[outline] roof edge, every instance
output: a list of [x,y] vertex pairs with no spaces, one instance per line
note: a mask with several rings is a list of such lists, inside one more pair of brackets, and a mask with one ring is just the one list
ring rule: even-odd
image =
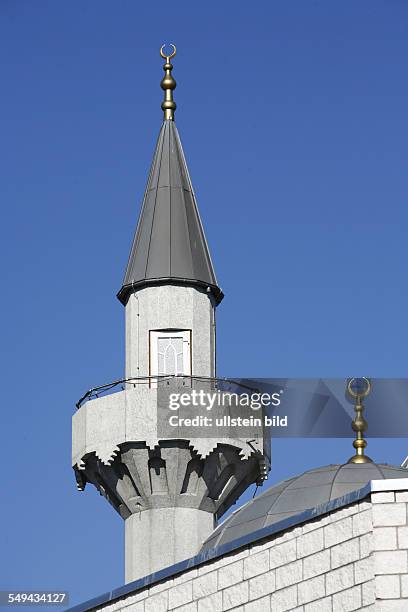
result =
[[203,281],[192,279],[168,277],[162,277],[164,278],[149,279],[145,279],[123,285],[117,294],[117,297],[122,304],[126,306],[129,297],[133,292],[147,287],[167,285],[184,286],[188,286],[198,288],[212,295],[215,301],[217,307],[224,297],[223,291],[216,285],[207,283]]

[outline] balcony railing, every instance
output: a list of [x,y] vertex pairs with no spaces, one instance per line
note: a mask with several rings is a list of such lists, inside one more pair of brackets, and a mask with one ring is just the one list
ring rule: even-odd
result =
[[243,393],[244,392],[256,392],[257,389],[235,379],[185,375],[165,375],[163,376],[151,376],[126,378],[118,380],[96,387],[91,388],[80,398],[76,404],[77,409],[81,408],[88,400],[94,399],[130,388],[135,388],[140,385],[152,387],[157,387],[163,385],[182,387],[193,387],[195,382],[202,384],[208,383],[211,389],[227,392]]

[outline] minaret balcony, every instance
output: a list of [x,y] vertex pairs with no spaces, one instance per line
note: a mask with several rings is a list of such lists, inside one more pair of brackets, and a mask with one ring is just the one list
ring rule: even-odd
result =
[[[73,450],[72,455],[73,465],[81,466],[82,457],[93,451],[104,464],[109,465],[113,460],[120,444],[127,442],[144,441],[148,447],[154,448],[161,439],[187,438],[178,431],[165,431],[164,420],[175,414],[170,407],[170,397],[183,395],[185,405],[188,404],[188,397],[195,398],[189,404],[197,403],[200,393],[216,395],[220,404],[226,406],[225,410],[218,408],[217,415],[233,414],[234,408],[228,401],[230,394],[238,394],[249,389],[237,381],[218,378],[173,375],[169,376],[141,377],[118,380],[89,390],[76,404],[77,410],[73,417]],[[264,439],[264,428],[256,425],[251,428],[251,445],[246,438],[237,436],[237,432],[232,425],[230,431],[231,435],[223,438],[224,442],[240,447],[242,458],[248,458],[254,451],[264,453],[269,445],[269,440]],[[218,442],[207,433],[195,427],[193,436],[189,434],[187,439],[191,440],[193,448],[202,456],[207,456]],[[205,408],[198,410],[200,414],[206,413]],[[211,430],[218,439],[218,432]],[[183,427],[181,431],[186,432],[188,428]]]
[[[269,443],[263,426],[251,427],[250,435],[240,434],[233,426],[220,434],[215,430],[208,434],[196,426],[186,434],[182,429],[164,431],[161,421],[173,413],[169,408],[169,398],[171,394],[185,397],[197,397],[199,390],[222,397],[241,387],[236,381],[189,376],[160,376],[153,377],[125,379],[92,389],[85,394],[77,404],[77,410],[73,417],[73,445],[72,462],[77,480],[78,488],[82,490],[87,482],[93,483],[124,518],[131,514],[168,503],[169,496],[179,504],[189,506],[193,503],[211,513],[221,514],[251,481],[260,484],[266,479],[270,464]],[[211,464],[211,482],[201,475],[200,469],[208,469]],[[191,494],[194,477],[202,491]],[[169,465],[177,465],[178,476],[168,473]],[[221,414],[230,414],[232,409],[221,408]],[[177,446],[177,461],[172,457]],[[146,482],[142,483],[140,474],[144,474]],[[139,477],[134,476],[135,469]]]

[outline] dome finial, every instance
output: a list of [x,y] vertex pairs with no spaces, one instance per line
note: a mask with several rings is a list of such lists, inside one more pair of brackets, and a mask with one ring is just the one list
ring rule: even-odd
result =
[[174,113],[176,109],[176,104],[173,99],[173,91],[176,87],[176,82],[171,73],[173,66],[170,61],[176,54],[176,46],[171,43],[172,51],[169,56],[163,52],[166,45],[162,45],[160,52],[161,57],[166,60],[166,62],[163,67],[165,74],[161,82],[161,87],[164,91],[165,95],[164,101],[162,102],[161,107],[164,112],[164,120],[174,120]]
[[369,379],[365,377],[360,378],[354,378],[350,379],[347,385],[347,391],[350,396],[356,400],[354,408],[356,414],[355,418],[352,422],[352,428],[356,434],[356,438],[353,443],[356,453],[349,459],[348,463],[367,463],[372,462],[372,459],[365,455],[364,452],[368,442],[364,438],[364,433],[368,426],[367,422],[363,416],[364,407],[362,403],[362,399],[368,396],[371,391],[371,383]]

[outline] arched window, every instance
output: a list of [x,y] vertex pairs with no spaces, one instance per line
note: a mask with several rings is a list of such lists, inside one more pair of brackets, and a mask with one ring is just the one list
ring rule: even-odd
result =
[[150,376],[176,375],[191,375],[191,330],[176,330],[174,331],[150,331]]

